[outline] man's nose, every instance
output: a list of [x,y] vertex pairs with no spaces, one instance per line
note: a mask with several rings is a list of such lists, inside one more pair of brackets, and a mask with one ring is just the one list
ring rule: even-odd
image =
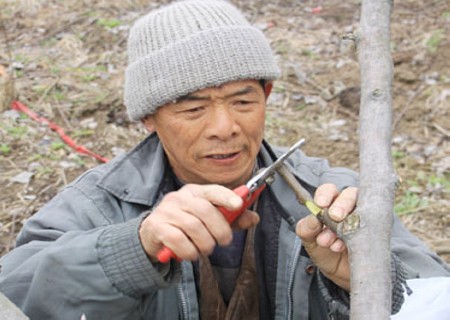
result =
[[213,108],[210,116],[208,120],[208,124],[207,131],[208,138],[216,138],[222,140],[226,140],[237,135],[240,131],[240,126],[238,122],[237,114],[229,108],[225,106]]

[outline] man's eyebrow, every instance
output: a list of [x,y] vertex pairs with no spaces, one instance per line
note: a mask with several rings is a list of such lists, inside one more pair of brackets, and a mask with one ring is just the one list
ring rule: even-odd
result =
[[257,91],[254,87],[250,86],[248,86],[245,88],[230,94],[224,97],[226,98],[230,98],[242,95],[245,95],[251,93],[256,93]]
[[[194,93],[192,94],[188,94],[176,99],[176,102],[191,101],[202,101],[211,99],[212,98],[208,95],[203,96]],[[258,92],[255,88],[251,86],[248,86],[245,88],[229,94],[224,97],[226,99],[250,93]]]
[[190,101],[194,101],[209,100],[210,98],[210,96],[202,96],[194,94],[188,94],[183,96],[182,96],[176,99],[176,102]]

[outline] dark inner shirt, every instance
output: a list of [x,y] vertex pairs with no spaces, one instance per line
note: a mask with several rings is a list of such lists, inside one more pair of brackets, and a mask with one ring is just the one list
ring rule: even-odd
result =
[[233,293],[237,278],[239,274],[243,251],[245,245],[246,231],[239,231],[233,231],[233,239],[231,244],[223,247],[217,245],[209,258],[217,280],[223,299],[227,306]]

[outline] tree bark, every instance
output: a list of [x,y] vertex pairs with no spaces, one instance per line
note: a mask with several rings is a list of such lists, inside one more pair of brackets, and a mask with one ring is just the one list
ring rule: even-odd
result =
[[376,320],[389,319],[391,312],[391,266],[390,245],[395,187],[395,176],[392,166],[391,152],[392,92],[393,65],[390,50],[390,19],[393,1],[385,0],[362,0],[360,31],[355,40],[360,67],[361,83],[361,97],[359,131],[360,165],[360,177],[359,194],[356,212],[360,219],[359,229],[343,236],[349,250],[351,270],[351,307],[350,316],[352,320]]
[[30,319],[22,313],[20,309],[16,306],[4,295],[0,292],[0,320],[25,320]]

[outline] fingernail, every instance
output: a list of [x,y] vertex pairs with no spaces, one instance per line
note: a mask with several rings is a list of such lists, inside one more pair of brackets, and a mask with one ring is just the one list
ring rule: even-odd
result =
[[332,219],[335,220],[341,221],[344,218],[345,214],[342,208],[338,207],[333,207],[329,209],[329,213]]
[[235,208],[240,208],[240,207],[242,204],[242,199],[239,197],[234,197],[230,198],[228,202],[230,207]]

